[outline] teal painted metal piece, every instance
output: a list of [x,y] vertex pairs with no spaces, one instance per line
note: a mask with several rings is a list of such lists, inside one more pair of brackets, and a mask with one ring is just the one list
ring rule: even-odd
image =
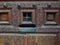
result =
[[22,32],[36,32],[36,28],[32,27],[19,27],[19,31]]

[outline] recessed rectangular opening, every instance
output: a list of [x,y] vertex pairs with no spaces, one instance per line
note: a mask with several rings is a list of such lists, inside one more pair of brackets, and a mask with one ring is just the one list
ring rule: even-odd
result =
[[46,12],[46,21],[45,26],[46,24],[49,25],[56,25],[56,12]]
[[57,13],[53,12],[47,12],[46,16],[46,20],[49,21],[55,21],[55,14]]
[[31,19],[32,15],[32,12],[23,12],[23,22],[31,22],[32,21],[32,17]]
[[0,12],[0,24],[9,24],[9,19],[10,17],[8,12]]

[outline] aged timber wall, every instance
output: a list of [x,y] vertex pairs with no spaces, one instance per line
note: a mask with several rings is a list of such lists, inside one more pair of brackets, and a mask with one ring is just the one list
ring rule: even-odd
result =
[[[45,2],[40,1],[39,3],[39,1],[35,2],[36,1],[31,2],[27,1],[29,2],[15,2],[17,1],[13,2],[12,1],[10,2],[6,1],[8,2],[0,2],[0,12],[8,12],[9,14],[10,16],[11,14],[11,17],[9,21],[10,23],[10,25],[2,25],[4,24],[0,25],[0,45],[60,45],[60,2],[58,1],[53,1],[49,2],[48,0],[48,2],[44,1]],[[25,34],[21,34],[22,29],[21,31],[20,28],[18,25],[22,24],[21,20],[19,19],[21,19],[20,14],[21,16],[21,12],[25,9],[36,11],[32,14],[36,13],[35,14],[34,16],[33,23],[31,23],[36,25],[34,32],[33,33],[31,29],[31,32],[27,31],[24,32],[28,32],[30,33],[26,33],[22,32]],[[51,12],[57,12],[56,16],[57,14],[56,19],[56,24],[54,25],[45,25],[46,21],[46,18],[45,20],[46,17],[45,16],[47,11],[48,12],[49,11],[49,12],[53,11]]]
[[[21,19],[20,14],[21,16],[21,10],[25,9],[34,10],[35,10],[35,17],[33,18],[36,18],[32,20],[34,20],[33,24],[36,24],[36,31],[39,32],[44,32],[44,30],[48,32],[52,32],[52,31],[57,32],[55,31],[60,32],[59,29],[60,31],[60,19],[59,21],[60,17],[60,2],[58,1],[59,2],[54,1],[56,2],[48,2],[50,1],[46,2],[47,1],[43,2],[0,2],[0,11],[3,10],[3,11],[6,10],[4,11],[8,10],[8,12],[9,12],[11,16],[10,23],[12,25],[0,25],[0,32],[6,32],[4,31],[8,32],[12,31],[12,32],[16,31],[14,32],[19,32],[19,26],[17,25],[21,24],[21,20],[19,19]],[[56,19],[56,21],[57,25],[53,26],[54,25],[50,26],[46,26],[44,25],[46,21],[45,14],[47,11],[50,11],[48,10],[52,11],[53,9],[53,12],[57,12],[56,16],[57,14]],[[48,7],[48,5],[51,5],[51,7]],[[33,5],[37,6],[34,8]],[[20,6],[19,8],[17,7]],[[49,30],[50,31],[48,31],[48,30]]]

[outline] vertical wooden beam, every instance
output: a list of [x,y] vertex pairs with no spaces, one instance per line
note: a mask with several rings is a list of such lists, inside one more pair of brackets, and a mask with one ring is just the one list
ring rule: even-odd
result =
[[27,36],[25,36],[25,45],[27,45]]
[[38,42],[38,36],[36,36],[36,42]]

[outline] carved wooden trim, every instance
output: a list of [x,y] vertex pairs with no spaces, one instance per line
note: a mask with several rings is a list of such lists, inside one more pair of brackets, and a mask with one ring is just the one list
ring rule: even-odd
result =
[[2,13],[7,12],[9,16],[9,21],[0,21],[0,24],[10,24],[11,15],[10,11],[11,12],[10,10],[0,10],[0,12],[4,12]]
[[23,19],[23,12],[32,12],[32,22],[28,22],[30,23],[27,22],[26,24],[30,24],[31,23],[32,24],[33,23],[34,25],[35,21],[35,10],[31,9],[25,9],[23,10],[22,8],[20,15],[21,13],[21,18],[20,16],[21,20],[21,23],[24,24]]
[[49,9],[51,10],[43,10],[46,12],[59,12],[59,10],[53,10]]
[[[43,11],[46,12],[44,13],[45,17],[45,24],[58,24],[54,21],[46,21],[46,13],[48,12],[53,12],[51,13],[56,12],[56,15],[59,11],[60,10],[52,9],[54,10],[48,9]],[[55,19],[56,19],[56,18],[55,17]]]

